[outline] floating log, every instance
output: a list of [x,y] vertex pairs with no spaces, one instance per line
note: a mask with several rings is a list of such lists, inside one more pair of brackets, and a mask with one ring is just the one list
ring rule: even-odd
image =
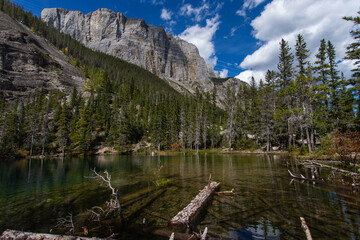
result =
[[89,238],[76,236],[64,235],[47,234],[43,233],[37,233],[18,231],[8,229],[4,231],[0,237],[0,240],[91,240],[100,240],[100,238]]
[[173,217],[169,223],[169,226],[174,229],[180,230],[184,230],[190,227],[198,215],[215,192],[215,191],[218,187],[220,183],[214,181],[212,182],[211,182],[202,189],[199,193],[187,206],[174,217]]

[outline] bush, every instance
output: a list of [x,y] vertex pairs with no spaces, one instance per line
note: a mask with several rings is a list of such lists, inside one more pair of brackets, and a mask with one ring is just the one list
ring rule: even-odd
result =
[[338,154],[340,157],[340,161],[341,161],[347,164],[359,164],[360,162],[359,156],[360,150],[360,131],[349,131],[349,130],[344,133],[343,133],[339,131],[335,132],[331,139],[333,143],[333,148],[334,152]]

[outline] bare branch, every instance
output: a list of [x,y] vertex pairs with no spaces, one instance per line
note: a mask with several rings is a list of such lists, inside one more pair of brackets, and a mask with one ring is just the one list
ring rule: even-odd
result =
[[74,232],[74,228],[73,217],[71,213],[69,213],[69,215],[67,217],[63,218],[59,218],[57,223],[56,227],[63,227],[69,229],[69,232]]

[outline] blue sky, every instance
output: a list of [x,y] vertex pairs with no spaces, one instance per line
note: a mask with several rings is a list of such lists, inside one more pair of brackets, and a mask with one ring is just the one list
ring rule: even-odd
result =
[[276,70],[279,43],[282,37],[289,42],[290,46],[294,48],[296,34],[302,34],[307,42],[313,59],[322,38],[332,41],[336,49],[339,62],[339,69],[349,76],[353,64],[349,61],[342,61],[346,46],[353,41],[349,33],[353,26],[340,18],[344,16],[354,16],[360,9],[360,3],[356,0],[227,0],[223,1],[215,0],[184,0],[180,1],[166,0],[109,0],[95,1],[53,0],[15,0],[15,2],[24,6],[25,10],[30,10],[39,16],[43,8],[62,7],[71,10],[78,10],[86,14],[101,8],[108,8],[116,12],[122,12],[128,17],[145,19],[147,23],[155,26],[162,25],[169,32],[195,44],[199,49],[201,56],[217,70],[221,73],[221,77],[235,76],[247,82],[252,75],[258,80],[264,77],[265,70],[270,69]]

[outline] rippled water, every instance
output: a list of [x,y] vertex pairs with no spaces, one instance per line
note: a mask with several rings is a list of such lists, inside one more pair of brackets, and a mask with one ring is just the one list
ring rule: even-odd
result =
[[[299,217],[305,217],[314,239],[360,239],[360,194],[346,188],[336,187],[332,185],[292,182],[287,171],[289,169],[298,174],[306,174],[305,169],[298,167],[288,158],[283,156],[251,155],[207,155],[196,156],[158,156],[154,157],[144,156],[109,156],[69,159],[62,161],[57,159],[43,160],[0,161],[0,232],[8,228],[12,229],[36,232],[55,232],[58,219],[71,213],[75,216],[79,216],[93,206],[101,206],[109,199],[109,191],[95,181],[85,177],[91,175],[90,169],[96,167],[97,171],[107,170],[112,176],[112,185],[120,189],[121,196],[128,201],[124,205],[124,212],[131,212],[134,207],[143,204],[131,217],[131,225],[140,226],[145,218],[147,227],[164,229],[167,221],[177,214],[207,183],[211,172],[213,180],[221,182],[221,191],[234,189],[235,196],[215,196],[200,220],[197,229],[201,232],[207,225],[210,237],[234,239],[306,239],[301,227]],[[90,229],[89,234],[98,236],[101,232]],[[134,239],[145,238],[132,234]],[[322,174],[325,179],[328,173],[323,170]],[[115,232],[117,227],[108,226]],[[75,226],[79,229],[85,226]],[[122,237],[128,239],[128,235]]]

